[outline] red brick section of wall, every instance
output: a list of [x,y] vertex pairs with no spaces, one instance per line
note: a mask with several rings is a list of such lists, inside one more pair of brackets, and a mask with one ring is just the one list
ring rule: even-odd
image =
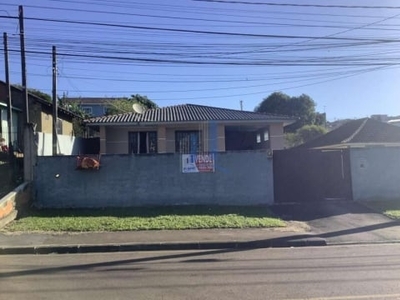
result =
[[0,219],[4,218],[10,214],[14,208],[14,204],[12,200],[8,200],[2,203],[1,202],[0,209]]
[[13,191],[7,194],[7,195],[0,199],[0,228],[4,226],[8,223],[15,219],[17,214],[16,207],[22,208],[29,203],[30,195],[30,187],[29,183],[23,183]]

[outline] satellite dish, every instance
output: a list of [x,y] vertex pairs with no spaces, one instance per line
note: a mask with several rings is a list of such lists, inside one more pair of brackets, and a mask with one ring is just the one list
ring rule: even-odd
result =
[[139,114],[140,114],[144,113],[145,109],[144,108],[141,104],[137,103],[134,103],[132,106],[133,111]]

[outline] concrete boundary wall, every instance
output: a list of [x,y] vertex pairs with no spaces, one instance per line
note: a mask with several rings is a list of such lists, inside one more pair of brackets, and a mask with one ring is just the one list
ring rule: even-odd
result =
[[[82,147],[82,138],[78,138],[73,136],[67,135],[57,135],[57,153],[60,155],[75,155],[79,154],[80,150]],[[52,156],[52,146],[53,148],[52,139],[52,134],[39,132],[37,134],[37,156]]]
[[368,148],[352,148],[350,151],[353,199],[357,201],[370,200],[383,200],[400,199],[400,147],[370,147]]
[[168,205],[248,205],[273,204],[273,175],[272,160],[265,151],[215,153],[215,173],[182,173],[181,154],[133,155],[102,155],[100,170],[76,170],[76,156],[49,157],[38,157],[34,180],[35,206],[46,208],[124,207],[133,206]]
[[17,216],[17,210],[23,207],[29,203],[30,199],[30,183],[25,182],[12,191],[2,198],[0,200],[0,228],[4,227],[5,225],[14,220]]

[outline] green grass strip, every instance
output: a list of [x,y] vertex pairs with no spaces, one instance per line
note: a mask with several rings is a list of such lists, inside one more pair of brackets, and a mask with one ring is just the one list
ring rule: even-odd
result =
[[261,228],[282,227],[286,226],[283,221],[273,216],[267,207],[245,207],[231,206],[227,207],[185,206],[177,206],[175,207],[159,207],[114,209],[56,210],[31,210],[26,212],[16,220],[6,227],[6,231],[61,231],[76,232],[99,231],[123,231],[146,230],[171,230],[194,229],[227,228]]

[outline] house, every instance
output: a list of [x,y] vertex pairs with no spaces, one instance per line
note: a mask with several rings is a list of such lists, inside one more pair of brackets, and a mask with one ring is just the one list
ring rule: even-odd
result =
[[215,152],[267,149],[274,150],[284,148],[284,138],[283,127],[296,121],[289,117],[229,109],[190,104],[186,104],[148,110],[143,113],[130,113],[92,118],[86,121],[87,126],[97,128],[100,133],[100,151],[104,154],[134,154],[157,153],[192,153]]
[[392,119],[387,122],[387,123],[393,125],[400,127],[400,119]]
[[355,120],[346,123],[336,129],[331,131],[326,134],[299,146],[299,148],[316,149],[333,149],[356,148],[372,146],[400,146],[400,128],[396,126],[380,121],[374,118],[363,118]]
[[361,201],[371,199],[400,199],[400,189],[399,185],[400,175],[400,128],[371,118],[364,118],[350,121],[320,137],[294,148],[274,153],[273,163],[274,171],[274,198],[276,202],[303,202],[333,200],[352,200]]
[[96,117],[103,116],[106,114],[110,101],[112,101],[117,99],[119,98],[109,98],[87,97],[80,97],[78,98],[66,98],[67,101],[75,102],[78,103],[82,110],[88,115],[92,117]]
[[[29,109],[29,114],[30,122],[36,125],[36,131],[39,132],[51,134],[52,132],[52,111],[53,107],[52,103],[37,96],[31,93],[28,93]],[[22,89],[15,86],[11,86],[11,94],[13,114],[13,121],[12,136],[15,146],[21,148],[22,143],[23,119],[22,113],[25,105],[23,97],[23,93]],[[73,113],[59,106],[58,111],[57,134],[73,136],[73,119],[78,117]],[[7,86],[5,82],[0,81],[0,100],[1,120],[0,135],[8,141],[7,107]]]
[[[98,129],[100,134],[100,152],[105,155],[96,156],[100,164],[93,169],[77,168],[77,163],[83,162],[82,157],[65,156],[39,157],[35,169],[35,194],[36,198],[35,205],[46,208],[91,207],[126,207],[168,205],[265,205],[273,203],[273,154],[271,150],[282,149],[284,145],[283,127],[295,121],[289,117],[198,105],[186,104],[148,110],[141,113],[130,113],[92,118],[85,121],[87,126]],[[59,177],[45,176],[41,174],[58,174]]]
[[[8,106],[7,101],[7,97],[2,97],[4,96],[0,95],[0,138],[4,138],[6,142],[7,145],[9,145],[8,124],[8,117],[7,108]],[[21,110],[14,106],[12,108],[12,122],[11,135],[12,141],[17,141],[19,137],[20,131],[20,125],[19,123],[20,115],[22,111]]]

